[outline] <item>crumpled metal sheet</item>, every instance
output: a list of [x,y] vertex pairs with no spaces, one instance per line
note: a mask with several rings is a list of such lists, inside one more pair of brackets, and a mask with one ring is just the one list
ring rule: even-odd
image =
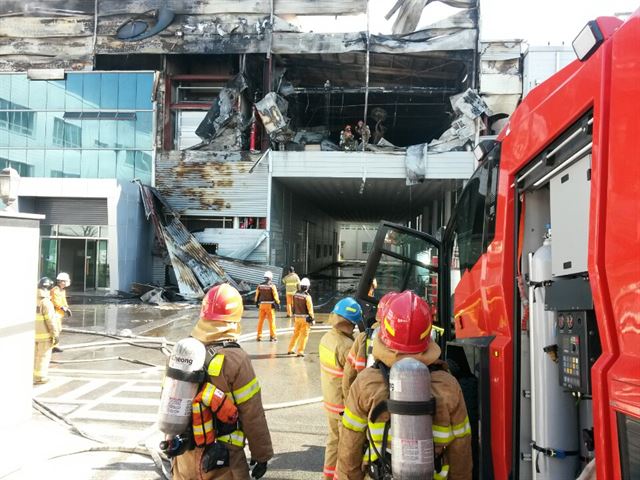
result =
[[202,298],[206,289],[218,283],[226,282],[239,289],[240,285],[224,271],[180,221],[178,217],[165,202],[155,188],[139,184],[146,216],[153,219],[153,223],[158,237],[163,239],[175,272],[178,283],[180,294],[187,298]]
[[[222,88],[216,99],[195,132],[204,142],[211,142],[228,128],[231,129],[243,129],[249,123],[244,121],[243,117],[245,112],[241,109],[243,103],[241,97],[248,87],[247,79],[241,74],[238,74],[228,82],[226,86]],[[232,141],[235,146],[241,148],[241,144],[237,146],[237,133],[232,131],[228,141]]]

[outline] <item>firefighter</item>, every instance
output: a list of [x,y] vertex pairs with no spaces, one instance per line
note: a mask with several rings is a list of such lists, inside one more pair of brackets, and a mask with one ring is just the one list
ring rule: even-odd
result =
[[60,317],[70,317],[72,314],[67,302],[65,290],[69,287],[71,282],[68,274],[64,272],[60,272],[56,278],[56,286],[52,288],[50,292],[52,301],[56,312]]
[[303,278],[300,283],[300,288],[293,298],[294,332],[289,344],[288,351],[288,355],[293,355],[296,343],[298,347],[297,357],[304,357],[304,352],[309,336],[311,325],[315,323],[312,297],[309,292],[310,282],[309,278]]
[[448,373],[445,363],[439,360],[440,348],[431,338],[432,319],[428,305],[412,291],[406,291],[394,296],[389,302],[383,316],[378,336],[373,340],[373,353],[376,363],[359,374],[349,390],[341,425],[336,476],[341,480],[365,479],[365,469],[374,479],[381,478],[377,472],[390,470],[390,460],[382,447],[402,437],[402,432],[394,431],[394,439],[384,438],[388,433],[389,413],[383,402],[389,400],[388,372],[395,362],[406,357],[411,357],[428,366],[431,372],[431,389],[436,402],[433,417],[433,439],[435,447],[437,471],[433,479],[470,480],[472,476],[471,431],[465,404],[459,384],[453,376]]
[[273,275],[271,271],[266,271],[264,275],[264,282],[259,285],[256,290],[255,302],[259,309],[259,314],[256,340],[261,342],[263,324],[266,318],[268,320],[270,336],[270,341],[277,342],[276,332],[275,313],[275,309],[280,309],[280,301],[276,286],[272,283]]
[[378,303],[375,318],[372,323],[361,330],[356,336],[347,357],[347,361],[344,366],[344,374],[342,378],[342,383],[343,395],[346,400],[350,387],[359,372],[365,369],[368,363],[372,364],[372,354],[373,336],[378,333],[376,330],[389,302],[397,292],[391,292],[384,295]]
[[[220,431],[222,427],[218,421],[204,424],[198,434],[209,434],[206,428],[215,429],[215,448],[199,447],[188,449],[173,459],[173,480],[203,479],[246,480],[263,477],[267,469],[267,463],[273,456],[272,443],[261,399],[260,387],[248,355],[236,342],[240,333],[240,322],[243,311],[242,297],[236,289],[227,284],[221,284],[209,290],[203,300],[200,317],[190,335],[203,343],[207,349],[208,362],[205,366],[207,372],[204,386],[197,398],[206,391],[207,385],[212,385],[211,390],[224,392],[237,408],[238,422],[233,428]],[[206,464],[214,464],[218,461],[229,465],[206,472]],[[251,465],[255,465],[250,473],[244,448],[247,441],[251,457]],[[223,461],[226,457],[228,451],[228,460]]]
[[351,297],[347,297],[337,302],[328,319],[332,329],[323,336],[319,345],[319,352],[321,368],[321,382],[324,405],[327,415],[329,427],[329,434],[325,451],[323,474],[326,479],[333,479],[337,460],[338,436],[340,420],[344,407],[344,401],[341,382],[347,355],[353,343],[353,333],[355,326],[362,320],[362,309],[356,300]]
[[48,372],[53,347],[57,344],[61,328],[59,317],[56,313],[50,295],[50,290],[53,285],[52,279],[44,277],[38,282],[35,333],[35,348],[34,363],[33,384],[42,384],[49,381]]
[[300,280],[299,276],[295,272],[295,268],[292,266],[289,267],[289,272],[282,280],[282,282],[285,286],[286,307],[287,311],[287,318],[291,318],[292,314],[293,301],[293,297],[300,287]]

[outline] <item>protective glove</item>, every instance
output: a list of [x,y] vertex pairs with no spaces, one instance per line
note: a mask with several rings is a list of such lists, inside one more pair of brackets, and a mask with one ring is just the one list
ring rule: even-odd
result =
[[59,344],[59,337],[60,336],[57,335],[53,336],[52,341],[53,345],[56,346]]
[[251,477],[256,479],[260,479],[261,478],[266,474],[267,468],[267,462],[256,462],[255,460],[251,460],[250,463],[251,466],[255,465],[251,472]]
[[70,309],[68,307],[64,307],[63,310],[65,314],[66,317],[72,317],[72,313]]
[[275,309],[278,311],[280,311],[281,307],[279,303],[274,303]]
[[315,321],[314,318],[313,318],[309,316],[306,317],[306,322],[311,325],[315,325]]

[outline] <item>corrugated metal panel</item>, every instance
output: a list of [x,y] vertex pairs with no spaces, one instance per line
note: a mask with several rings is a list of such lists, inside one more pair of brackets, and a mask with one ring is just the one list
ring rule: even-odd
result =
[[252,264],[236,260],[223,258],[218,256],[213,256],[216,262],[233,278],[240,282],[244,282],[254,286],[264,281],[264,272],[269,269],[273,274],[273,283],[280,287],[282,275],[282,268],[272,265],[264,265]]
[[267,217],[268,167],[264,161],[249,174],[249,171],[259,156],[246,153],[225,153],[201,151],[172,151],[158,154],[156,164],[156,185],[170,206],[180,214],[223,216],[246,216]]
[[35,202],[35,213],[47,215],[41,223],[45,225],[59,224],[74,225],[108,225],[108,219],[107,198],[70,198],[38,197]]
[[520,94],[522,91],[522,83],[520,75],[504,74],[492,74],[488,73],[480,75],[480,93],[485,94],[487,93],[492,94]]
[[165,286],[165,272],[166,268],[164,260],[162,257],[156,256],[154,255],[152,258],[152,284],[156,285]]
[[[321,151],[289,152],[278,152],[272,152],[273,170],[272,174],[274,178],[299,177],[333,178],[404,179],[406,175],[404,154],[394,154],[367,152],[325,152]],[[430,157],[427,175],[426,179],[468,179],[474,170],[472,152],[445,152]]]
[[[265,235],[265,230],[243,229],[218,229],[210,228],[200,232],[196,232],[192,235],[203,245],[210,244],[218,244],[217,253],[222,256],[234,258],[241,258],[240,253],[244,250],[254,246]],[[262,241],[258,247],[244,260],[266,263],[268,260],[267,241]]]

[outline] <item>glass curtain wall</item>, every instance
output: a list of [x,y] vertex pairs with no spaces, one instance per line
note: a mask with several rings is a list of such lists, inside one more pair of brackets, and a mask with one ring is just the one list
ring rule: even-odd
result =
[[51,81],[29,80],[25,74],[0,74],[0,168],[13,167],[23,176],[44,177],[115,178],[127,181],[138,178],[145,184],[151,184],[153,153],[153,130],[154,108],[152,97],[154,76],[153,72],[116,73],[87,72],[83,73],[67,73],[64,80]]

